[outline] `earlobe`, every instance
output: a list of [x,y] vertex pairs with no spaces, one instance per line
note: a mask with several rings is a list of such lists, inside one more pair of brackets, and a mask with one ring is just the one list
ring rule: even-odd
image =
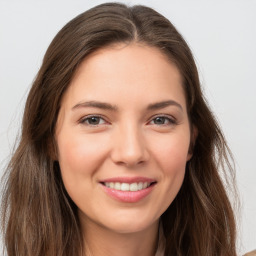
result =
[[194,125],[192,125],[191,128],[191,135],[190,144],[187,157],[187,161],[188,161],[192,158],[193,154],[196,141],[198,134],[198,130],[196,126]]

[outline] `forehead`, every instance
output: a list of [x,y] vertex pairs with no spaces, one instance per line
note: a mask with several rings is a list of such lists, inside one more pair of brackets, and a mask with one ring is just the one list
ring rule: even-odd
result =
[[83,100],[84,96],[88,100],[97,100],[106,101],[106,99],[112,101],[117,101],[123,97],[131,102],[137,99],[135,96],[141,97],[141,104],[145,98],[153,101],[166,100],[167,97],[171,97],[178,98],[181,104],[185,104],[185,99],[182,84],[182,78],[178,69],[159,49],[145,45],[132,43],[133,44],[115,44],[99,50],[87,56],[78,68],[64,97],[63,101]]
[[116,43],[100,49],[88,55],[84,60],[79,66],[74,75],[73,80],[74,80],[86,70],[98,68],[97,72],[101,72],[109,70],[113,67],[115,69],[113,73],[121,72],[121,75],[123,72],[127,73],[132,71],[133,75],[140,73],[142,74],[146,71],[151,69],[155,69],[155,71],[160,71],[154,67],[158,66],[161,67],[162,71],[166,71],[166,67],[170,73],[170,68],[176,71],[171,74],[179,79],[180,79],[180,73],[176,66],[166,54],[158,48],[150,46],[146,44],[140,43]]

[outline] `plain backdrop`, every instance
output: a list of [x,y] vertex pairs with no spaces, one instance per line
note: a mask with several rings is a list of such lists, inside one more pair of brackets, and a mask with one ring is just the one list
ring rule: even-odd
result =
[[[200,74],[202,86],[207,98],[223,129],[236,161],[237,169],[237,179],[239,192],[241,199],[241,217],[238,222],[239,230],[239,254],[256,248],[256,168],[254,163],[256,156],[256,63],[256,0],[203,0],[199,1],[193,0],[157,0],[123,1],[119,2],[130,4],[144,4],[152,7],[167,17],[183,35],[194,53]],[[49,44],[57,32],[71,19],[80,13],[104,1],[72,0],[46,0],[28,1],[0,0],[0,177],[8,160],[20,127],[22,114],[27,93],[36,74],[41,64],[43,56]]]

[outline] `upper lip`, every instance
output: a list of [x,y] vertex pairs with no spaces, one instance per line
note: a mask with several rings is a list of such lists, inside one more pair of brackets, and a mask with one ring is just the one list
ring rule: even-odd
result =
[[130,183],[146,182],[151,183],[156,182],[156,180],[151,178],[146,177],[142,177],[138,176],[140,177],[115,177],[109,178],[102,180],[100,180],[100,183],[112,182],[127,183],[132,184]]

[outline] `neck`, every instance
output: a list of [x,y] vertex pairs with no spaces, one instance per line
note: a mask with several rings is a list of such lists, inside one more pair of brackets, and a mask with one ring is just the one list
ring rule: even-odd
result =
[[86,220],[86,226],[85,221],[81,220],[82,225],[85,244],[85,248],[86,256],[124,256],[145,255],[150,256],[154,256],[156,252],[157,248],[158,240],[158,227],[159,223],[157,221],[148,227],[144,230],[131,233],[122,233],[111,230],[101,226],[87,219]]

